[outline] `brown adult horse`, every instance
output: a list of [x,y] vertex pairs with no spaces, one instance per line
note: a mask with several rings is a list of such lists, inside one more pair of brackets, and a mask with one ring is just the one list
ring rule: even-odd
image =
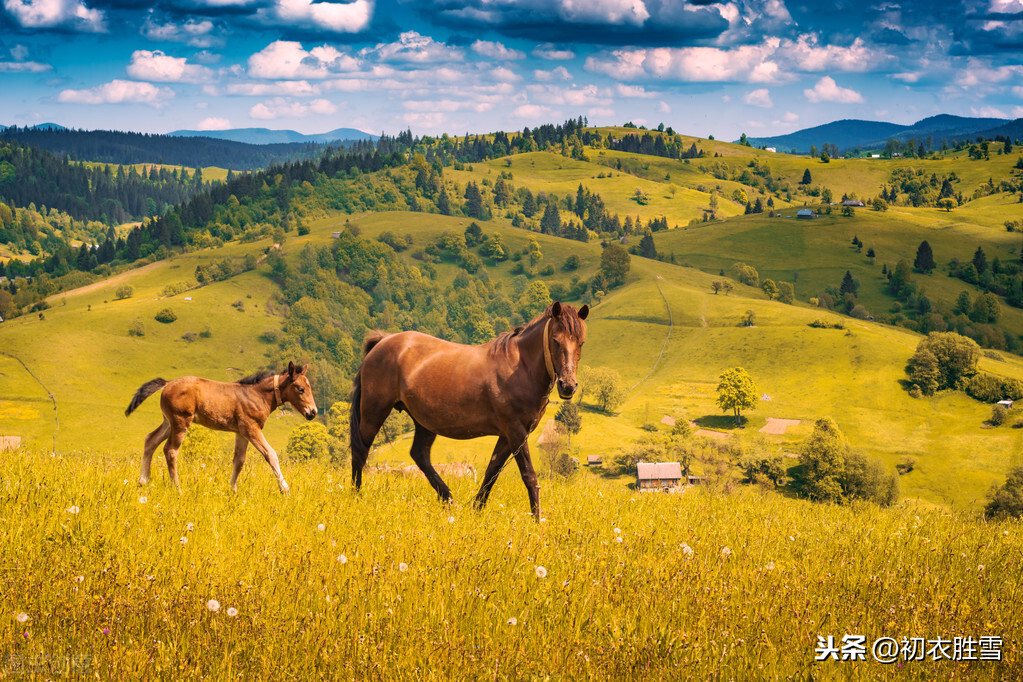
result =
[[152,457],[157,447],[165,440],[164,452],[170,477],[175,486],[179,485],[176,465],[178,452],[188,428],[193,422],[212,429],[236,433],[234,464],[231,486],[237,491],[237,479],[244,464],[247,447],[250,442],[264,457],[272,469],[282,493],[290,489],[281,472],[277,455],[263,435],[262,429],[270,414],[288,401],[310,421],[317,415],[317,409],[310,384],[306,376],[307,364],[298,369],[292,361],[285,373],[263,371],[229,384],[191,376],[182,377],[168,382],[158,377],[139,387],[125,413],[127,417],[148,397],[162,388],[161,407],[164,416],[163,423],[146,437],[139,485],[149,483]]
[[476,508],[484,507],[496,478],[510,456],[514,455],[527,490],[533,515],[540,519],[539,490],[526,439],[546,410],[549,393],[556,383],[560,397],[569,400],[577,388],[576,371],[585,337],[586,304],[578,311],[572,306],[556,302],[528,324],[478,347],[456,344],[413,331],[387,335],[375,331],[364,343],[364,360],[354,380],[351,401],[351,444],[353,484],[358,490],[370,446],[392,408],[408,412],[416,426],[410,454],[442,500],[450,500],[450,491],[430,462],[430,449],[437,435],[458,439],[499,436],[475,502]]

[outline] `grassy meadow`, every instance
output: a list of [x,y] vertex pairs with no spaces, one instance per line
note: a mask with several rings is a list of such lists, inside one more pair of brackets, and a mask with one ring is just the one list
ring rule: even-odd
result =
[[[229,465],[221,458],[192,457],[183,462],[181,493],[160,481],[140,490],[134,465],[117,457],[21,451],[6,455],[0,474],[0,651],[8,665],[89,665],[87,675],[98,678],[451,679],[595,678],[600,679],[1012,679],[1023,664],[1019,570],[1023,549],[1020,524],[987,524],[928,505],[835,507],[792,501],[751,488],[730,496],[696,488],[680,495],[640,495],[587,472],[571,483],[543,480],[544,522],[533,522],[515,468],[504,472],[485,511],[471,510],[472,480],[453,480],[456,503],[440,504],[424,481],[370,473],[361,494],[352,494],[345,472],[311,462],[287,466],[293,494],[281,497],[256,461],[244,472],[238,495],[228,493]],[[871,643],[880,637],[941,639],[1002,636],[1001,662],[908,661],[884,666],[871,658]],[[865,635],[868,649],[865,662],[813,661],[819,636]]]
[[[805,198],[775,202],[782,217],[748,216],[728,196],[741,185],[706,173],[716,161],[742,166],[756,156],[794,186],[809,165],[816,184],[871,197],[896,166],[925,165],[939,175],[955,169],[963,192],[1008,172],[1017,155],[990,159],[818,161],[686,137],[717,157],[683,162],[588,148],[589,162],[540,151],[444,171],[447,182],[490,181],[510,171],[514,187],[573,196],[579,184],[601,195],[610,211],[681,227],[653,235],[658,249],[676,264],[632,256],[629,280],[593,305],[581,364],[616,369],[630,391],[615,414],[583,404],[582,431],[571,439],[574,456],[611,456],[641,441],[668,435],[662,417],[693,419],[722,439],[794,457],[818,417],[833,417],[853,448],[880,459],[888,469],[911,456],[915,468],[900,478],[901,503],[891,508],[813,504],[755,486],[738,485],[736,472],[698,458],[693,473],[719,479],[677,495],[638,495],[630,478],[584,469],[568,480],[547,477],[534,433],[530,441],[541,474],[544,522],[533,523],[516,466],[503,472],[486,511],[471,510],[476,481],[450,479],[456,502],[441,505],[426,482],[371,470],[361,494],[352,493],[347,469],[324,461],[296,461],[284,447],[300,417],[278,410],[265,427],[293,493],[281,497],[263,459],[252,449],[236,495],[228,487],[233,436],[215,433],[212,452],[181,455],[181,492],[172,489],[158,451],[149,487],[136,486],[143,437],[162,420],[156,396],[126,420],[122,411],[143,381],[192,374],[230,382],[261,368],[287,313],[267,265],[200,288],[195,267],[265,253],[271,240],[192,250],[50,298],[50,309],[0,323],[0,436],[22,436],[24,448],[0,454],[0,679],[24,673],[11,665],[89,663],[87,675],[100,678],[547,679],[1016,679],[1023,668],[1023,620],[1019,608],[1023,524],[980,520],[986,493],[1023,459],[1023,429],[987,427],[992,407],[952,391],[914,400],[901,383],[920,334],[811,307],[806,300],[850,270],[861,283],[860,301],[873,312],[885,312],[894,300],[882,292],[881,266],[912,258],[922,238],[931,242],[939,267],[931,276],[913,275],[933,299],[947,301],[974,286],[946,277],[941,266],[954,256],[966,262],[978,245],[1004,261],[1019,258],[1020,238],[1001,224],[1023,214],[1011,193],[977,199],[952,212],[901,206],[803,222],[790,217]],[[305,245],[323,246],[350,221],[369,239],[388,231],[413,237],[404,259],[448,231],[463,233],[471,218],[397,212],[306,215],[307,235],[288,234],[283,252],[294,263]],[[497,210],[482,232],[500,234],[508,254],[539,242],[549,285],[589,279],[600,266],[601,244],[575,242],[516,228]],[[880,637],[930,638],[1002,636],[1002,662],[911,661],[886,666],[871,659],[869,644]],[[739,429],[716,404],[718,376],[736,365],[749,371],[762,398]],[[739,283],[730,294],[714,294],[710,284],[738,260],[753,264],[762,277],[794,282],[798,302],[787,306]],[[818,637],[867,636],[867,661],[814,663]],[[434,462],[467,462],[483,472],[494,442],[437,440]],[[1023,379],[1023,357],[991,351],[980,360],[984,372]],[[408,465],[410,436],[375,448],[369,465]],[[523,282],[512,260],[485,263],[488,277],[506,292]],[[1002,327],[1023,335],[1023,312],[1002,305]],[[691,225],[719,187],[718,221]],[[760,434],[770,417],[802,421],[782,435]],[[462,269],[448,259],[436,264],[436,278],[447,286]],[[853,235],[878,252],[874,264],[850,245]],[[168,306],[178,317],[167,325],[153,319]],[[747,310],[756,314],[755,327],[739,326]],[[574,254],[581,264],[571,273],[561,267]],[[818,318],[843,329],[811,328]],[[644,205],[631,198],[638,187],[648,196]]]

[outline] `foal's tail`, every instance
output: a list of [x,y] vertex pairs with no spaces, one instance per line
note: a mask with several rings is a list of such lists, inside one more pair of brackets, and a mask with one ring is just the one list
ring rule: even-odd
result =
[[125,412],[125,416],[129,416],[141,403],[154,393],[155,393],[168,383],[161,378],[156,378],[142,385],[135,394]]
[[[361,488],[362,470],[368,458],[369,450],[369,444],[365,443],[361,434],[361,377],[362,369],[361,366],[354,378],[350,398],[350,442],[353,486],[357,489]],[[363,345],[363,353],[364,357],[387,335],[378,330],[369,334],[366,338]]]

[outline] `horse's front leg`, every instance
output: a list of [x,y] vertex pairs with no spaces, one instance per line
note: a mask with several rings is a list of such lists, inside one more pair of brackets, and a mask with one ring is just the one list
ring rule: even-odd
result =
[[515,451],[515,457],[523,482],[527,488],[532,514],[537,522],[541,519],[540,499],[539,488],[537,477],[533,467],[526,439],[524,438],[521,444]]
[[493,452],[491,459],[485,472],[483,482],[475,498],[474,506],[477,510],[482,509],[486,504],[497,477],[505,464],[512,453],[507,439],[503,436],[498,439]]
[[281,472],[278,457],[276,453],[266,440],[260,429],[253,428],[246,431],[245,436],[259,452],[263,455],[270,467],[279,485],[280,492],[286,494],[290,489]]

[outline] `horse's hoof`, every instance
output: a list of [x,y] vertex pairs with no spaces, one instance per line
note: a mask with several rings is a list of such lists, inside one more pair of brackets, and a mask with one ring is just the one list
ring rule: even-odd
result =
[[138,480],[138,485],[141,486],[147,485],[149,483],[149,479],[142,477],[141,476]]

